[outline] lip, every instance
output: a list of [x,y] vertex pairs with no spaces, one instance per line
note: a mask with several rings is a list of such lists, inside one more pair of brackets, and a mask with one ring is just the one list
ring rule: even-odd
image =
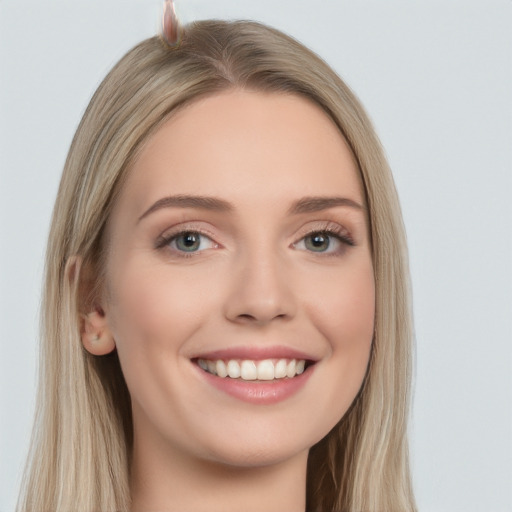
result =
[[232,359],[241,360],[248,360],[281,359],[291,359],[304,360],[315,363],[318,359],[310,354],[300,351],[291,347],[281,346],[240,346],[194,354],[190,359],[223,360],[228,360]]
[[259,347],[237,347],[212,351],[194,356],[191,361],[203,382],[230,396],[247,403],[261,405],[269,405],[284,401],[299,392],[305,385],[315,369],[316,364],[309,364],[303,373],[292,378],[277,379],[273,381],[245,381],[241,379],[232,379],[228,377],[223,378],[202,370],[197,363],[197,359],[218,360],[228,360],[232,359],[241,360],[290,359],[305,360],[310,363],[316,363],[317,359],[305,353],[289,347]]
[[269,405],[283,401],[300,391],[306,383],[314,370],[314,365],[310,366],[301,374],[290,379],[286,378],[273,381],[246,381],[239,379],[232,379],[228,377],[222,378],[209,373],[201,369],[195,362],[194,364],[202,379],[209,385],[235,398],[252,404]]

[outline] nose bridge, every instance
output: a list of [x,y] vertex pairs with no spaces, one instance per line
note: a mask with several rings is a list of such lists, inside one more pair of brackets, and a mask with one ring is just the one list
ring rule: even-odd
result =
[[265,323],[278,318],[291,318],[295,313],[295,299],[293,291],[293,284],[290,279],[290,268],[283,253],[276,244],[264,236],[256,238],[239,250],[234,270],[230,296],[226,305],[226,314],[229,319],[235,321],[251,321],[255,323]]

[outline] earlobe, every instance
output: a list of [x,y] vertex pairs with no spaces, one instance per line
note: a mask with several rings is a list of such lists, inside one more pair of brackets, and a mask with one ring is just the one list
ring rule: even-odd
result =
[[[109,328],[106,316],[104,310],[98,305],[93,305],[88,299],[78,304],[79,311],[90,311],[86,314],[80,313],[80,334],[83,346],[89,352],[94,355],[105,355],[113,351],[116,347],[114,338]],[[95,280],[88,268],[86,264],[84,267],[81,256],[74,255],[68,259],[66,267],[66,273],[70,283],[76,282],[78,279],[79,296],[82,297],[92,298]]]
[[98,307],[93,311],[85,315],[81,315],[81,335],[82,343],[87,351],[94,355],[105,355],[113,351],[116,347],[114,338],[108,326],[105,314],[102,309]]

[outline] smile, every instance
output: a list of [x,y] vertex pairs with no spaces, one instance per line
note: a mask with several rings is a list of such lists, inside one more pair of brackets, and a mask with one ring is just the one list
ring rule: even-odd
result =
[[237,399],[251,404],[270,405],[289,399],[300,392],[315,371],[320,358],[315,354],[304,352],[293,347],[280,345],[266,346],[250,344],[242,346],[233,346],[228,348],[212,350],[208,352],[193,354],[190,359],[196,369],[197,375],[203,383]]
[[267,359],[259,358],[249,359],[247,354],[242,358],[237,358],[234,354],[229,357],[222,351],[218,353],[192,359],[202,381],[206,384],[236,399],[253,404],[266,405],[274,404],[290,398],[301,390],[306,384],[316,367],[316,360],[304,359],[297,355],[285,357],[272,358],[268,353]]
[[306,367],[306,360],[302,359],[283,359],[245,360],[228,359],[230,360],[219,359],[215,360],[204,359],[198,358],[197,363],[204,371],[222,378],[238,379],[245,381],[271,381],[285,379],[290,379],[302,374]]

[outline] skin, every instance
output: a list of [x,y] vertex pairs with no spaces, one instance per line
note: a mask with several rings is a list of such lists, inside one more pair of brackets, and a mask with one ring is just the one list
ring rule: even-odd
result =
[[[293,95],[234,90],[203,98],[179,111],[150,137],[132,167],[108,223],[108,251],[105,287],[96,307],[85,319],[82,339],[87,350],[98,355],[117,349],[132,401],[134,426],[134,451],[131,472],[132,512],[270,511],[304,511],[307,454],[310,447],[324,437],[344,415],[361,386],[368,363],[374,326],[375,291],[366,212],[357,165],[344,139],[328,116],[309,100]],[[233,347],[282,345],[306,352],[317,361],[308,380],[296,394],[276,404],[250,404],[209,386],[191,358],[202,352]],[[212,211],[206,208],[169,206],[148,210],[163,197],[179,194],[220,198],[231,205],[231,211]],[[294,202],[309,197],[343,197],[362,206],[332,205],[317,211],[289,212]],[[162,245],[162,236],[170,238],[181,230],[204,232],[199,250],[189,253],[181,252],[176,239]],[[328,249],[311,250],[311,234],[335,228],[353,246],[330,235]]]

